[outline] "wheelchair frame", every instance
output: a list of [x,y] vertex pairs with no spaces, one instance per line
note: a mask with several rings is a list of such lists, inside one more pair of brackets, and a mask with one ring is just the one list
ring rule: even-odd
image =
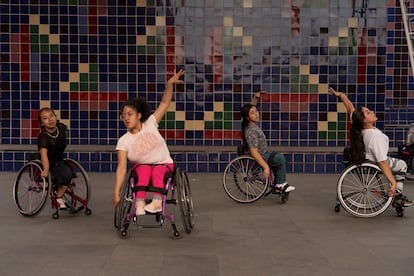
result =
[[[172,228],[171,238],[178,239],[182,237],[181,232],[177,227],[175,223],[175,217],[174,213],[167,213],[167,204],[179,205],[180,213],[183,226],[186,233],[191,233],[195,225],[193,212],[194,208],[187,173],[178,168],[174,164],[174,171],[169,173],[164,177],[165,185],[163,192],[149,185],[145,191],[152,192],[156,191],[161,193],[162,197],[162,211],[154,214],[149,214],[155,216],[156,224],[141,223],[139,218],[145,216],[136,216],[136,201],[135,188],[136,182],[134,166],[128,171],[127,176],[120,190],[121,201],[115,209],[114,220],[114,224],[121,238],[129,238],[129,227],[131,223],[136,225],[137,227],[152,228],[163,226],[165,219],[169,220]],[[148,204],[152,200],[146,200]]]
[[[55,220],[59,218],[59,205],[56,201],[56,191],[51,174],[47,178],[41,177],[42,165],[40,159],[33,159],[28,162],[18,171],[13,188],[13,199],[19,213],[24,216],[29,217],[37,215],[44,207],[49,195],[51,202],[51,207],[56,210],[52,216]],[[63,196],[66,202],[69,206],[68,211],[72,214],[77,213],[84,209],[87,216],[91,215],[92,211],[88,208],[88,204],[91,193],[90,185],[88,175],[82,166],[77,161],[65,157],[64,162],[72,171],[74,175],[68,188]]]
[[391,205],[395,208],[398,216],[402,218],[404,211],[404,207],[400,204],[396,202],[393,198],[388,196],[388,190],[390,185],[378,165],[372,162],[365,162],[359,165],[350,165],[345,168],[339,177],[337,184],[337,203],[334,208],[335,212],[339,212],[341,206],[349,213],[357,217],[368,218],[377,216],[383,213]]
[[[223,174],[222,181],[223,187],[226,193],[230,198],[239,203],[250,203],[258,200],[261,198],[270,194],[275,194],[279,196],[281,203],[287,202],[289,196],[289,192],[284,192],[277,188],[272,180],[277,176],[273,176],[272,170],[270,170],[270,174],[268,178],[265,178],[263,174],[263,169],[259,163],[250,155],[240,155],[233,159],[226,167]],[[271,166],[278,166],[275,164]]]

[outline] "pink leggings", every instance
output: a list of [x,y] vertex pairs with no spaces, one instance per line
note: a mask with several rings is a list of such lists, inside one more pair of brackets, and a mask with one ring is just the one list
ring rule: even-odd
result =
[[[136,175],[137,173],[138,179],[137,186],[149,186],[150,178],[152,178],[152,187],[159,188],[163,189],[165,184],[164,179],[165,174],[173,171],[174,167],[173,163],[169,164],[151,165],[137,165],[135,169]],[[137,199],[141,199],[145,200],[146,196],[146,191],[138,191],[136,194]],[[153,192],[153,196],[161,197],[161,194]]]

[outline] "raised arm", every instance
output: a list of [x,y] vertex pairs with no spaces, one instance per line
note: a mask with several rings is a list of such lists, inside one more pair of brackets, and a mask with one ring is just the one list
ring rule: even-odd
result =
[[167,82],[165,90],[162,98],[160,103],[158,107],[153,114],[158,124],[161,121],[164,115],[167,110],[170,103],[172,99],[172,95],[174,86],[174,84],[179,83],[183,83],[183,81],[179,79],[185,72],[184,70],[180,69],[179,71],[174,73],[174,74]]
[[256,106],[257,104],[258,99],[260,99],[261,95],[263,92],[264,91],[258,91],[260,92],[256,92],[250,103],[251,104]]
[[346,94],[342,92],[338,92],[332,88],[329,88],[328,92],[332,95],[333,95],[340,98],[345,106],[349,114],[356,110],[353,104],[349,99]]

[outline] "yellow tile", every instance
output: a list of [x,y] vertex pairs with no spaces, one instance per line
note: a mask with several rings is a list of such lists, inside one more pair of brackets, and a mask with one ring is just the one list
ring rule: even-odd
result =
[[146,0],[137,0],[136,2],[136,6],[141,7],[145,7],[146,5]]
[[310,74],[312,75],[309,75],[309,84],[318,84],[319,82],[319,75],[314,74]]
[[168,107],[167,110],[167,111],[172,112],[176,111],[176,102],[171,102]]
[[68,82],[60,82],[59,85],[59,91],[64,92],[69,92],[70,90],[70,86]]
[[50,101],[42,100],[41,100],[39,104],[40,109],[43,108],[52,106],[50,104]]
[[300,65],[300,74],[304,75],[308,75],[309,73],[309,65]]
[[253,6],[252,0],[243,0],[243,8],[252,8]]
[[136,45],[145,45],[147,44],[146,41],[147,36],[143,35],[137,35],[136,40]]
[[79,82],[80,79],[79,74],[78,72],[72,72],[70,73],[69,74],[69,82]]
[[50,34],[49,33],[49,25],[45,24],[41,24],[39,27],[39,34],[46,35]]
[[204,130],[204,121],[200,120],[187,120],[189,121],[185,121],[185,130]]
[[233,18],[231,17],[224,17],[223,22],[224,27],[232,27],[233,25]]
[[[61,122],[67,126],[69,130],[70,128],[70,120],[68,119],[60,119],[60,122]],[[58,117],[60,118],[60,116]]]
[[176,111],[175,116],[175,120],[178,121],[185,121],[185,111]]
[[337,105],[337,111],[342,113],[345,112],[346,114],[347,110],[345,106],[342,102],[339,102]]
[[79,66],[79,72],[82,73],[89,73],[89,64],[87,63],[80,63]]
[[60,35],[58,34],[50,34],[49,37],[49,42],[50,44],[54,44],[56,45],[60,44]]
[[337,116],[338,118],[337,112],[328,112],[327,116],[328,122],[337,122]]
[[147,36],[156,36],[157,32],[156,34],[156,26],[146,26],[146,32]]
[[30,19],[29,20],[30,24],[35,25],[41,24],[40,23],[40,16],[38,15],[30,15]]
[[318,131],[327,131],[328,129],[328,122],[323,121],[319,121],[318,124]]
[[205,111],[204,114],[204,121],[214,121],[214,112],[212,111]]
[[224,110],[224,102],[214,102],[213,105],[213,111],[216,112],[223,112]]
[[348,35],[349,29],[346,27],[340,27],[338,32],[338,36],[341,37],[348,37]]
[[349,18],[348,21],[348,27],[351,28],[357,28],[358,26],[358,18],[356,17],[352,18]]
[[156,21],[155,25],[158,26],[166,26],[166,20],[165,16],[158,16],[156,17]]
[[233,36],[237,36],[239,37],[243,36],[243,27],[234,27],[233,30]]
[[320,94],[324,94],[328,93],[329,85],[327,84],[319,84],[318,89],[318,90]]
[[338,37],[329,37],[328,44],[328,46],[334,47],[338,47],[339,46],[339,42]]
[[242,46],[252,46],[252,36],[244,36],[242,42]]

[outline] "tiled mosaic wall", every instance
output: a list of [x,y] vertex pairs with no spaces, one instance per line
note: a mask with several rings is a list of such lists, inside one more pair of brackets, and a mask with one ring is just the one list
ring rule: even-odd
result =
[[[35,144],[38,132],[37,109],[50,105],[70,128],[70,143],[78,145],[114,145],[125,130],[119,119],[119,107],[127,98],[140,96],[145,97],[155,106],[160,99],[166,81],[175,68],[186,68],[185,84],[177,86],[173,102],[160,127],[169,145],[203,146],[217,146],[217,153],[178,153],[178,159],[189,171],[220,171],[234,153],[221,153],[220,146],[234,146],[240,143],[240,107],[251,99],[254,91],[267,90],[259,107],[262,118],[262,126],[272,146],[308,147],[343,146],[347,143],[347,120],[344,108],[327,91],[329,86],[348,92],[350,98],[358,105],[366,105],[376,111],[380,121],[379,125],[390,137],[392,147],[404,142],[408,124],[414,122],[411,106],[414,101],[414,86],[401,17],[399,1],[347,0],[253,0],[21,0],[11,1],[1,0],[1,114],[0,143],[4,145]],[[340,154],[333,153],[319,154],[287,154],[290,172],[335,172],[340,170]],[[72,153],[90,170],[105,171],[114,169],[114,153]],[[17,152],[1,152],[0,170],[16,170],[24,160],[24,154]]]

